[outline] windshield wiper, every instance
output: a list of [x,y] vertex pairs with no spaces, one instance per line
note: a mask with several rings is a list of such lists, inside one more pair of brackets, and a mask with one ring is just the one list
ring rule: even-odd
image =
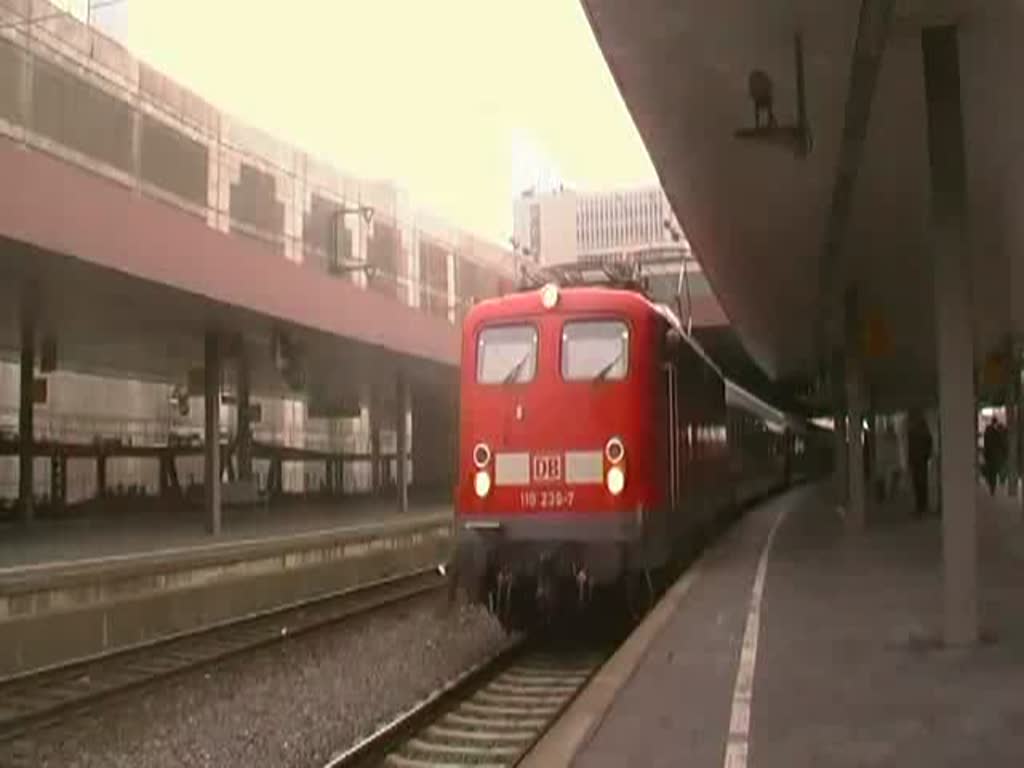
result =
[[620,350],[616,356],[593,377],[592,381],[600,381],[605,379],[622,358],[623,352]]
[[531,356],[532,352],[528,352],[515,364],[503,380],[503,384],[508,384],[512,383],[517,379],[522,368]]

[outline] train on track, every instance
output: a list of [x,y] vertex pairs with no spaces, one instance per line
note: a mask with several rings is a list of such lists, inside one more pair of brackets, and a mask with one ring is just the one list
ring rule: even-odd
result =
[[487,604],[507,629],[521,630],[589,604],[597,593],[613,593],[636,612],[650,604],[674,555],[705,535],[723,517],[753,499],[785,486],[796,476],[813,472],[829,450],[825,431],[778,410],[729,381],[682,326],[675,312],[635,288],[610,285],[562,285],[550,283],[479,303],[468,312],[463,327],[456,521],[455,580],[473,602]]

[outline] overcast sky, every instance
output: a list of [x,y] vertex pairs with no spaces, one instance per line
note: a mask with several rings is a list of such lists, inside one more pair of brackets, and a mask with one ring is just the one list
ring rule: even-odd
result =
[[229,112],[324,157],[356,175],[394,179],[411,192],[414,202],[491,239],[504,241],[511,232],[511,202],[514,194],[540,180],[558,179],[585,189],[654,182],[654,171],[590,31],[579,0],[292,0],[286,3],[251,0],[127,0],[126,43],[143,58]]

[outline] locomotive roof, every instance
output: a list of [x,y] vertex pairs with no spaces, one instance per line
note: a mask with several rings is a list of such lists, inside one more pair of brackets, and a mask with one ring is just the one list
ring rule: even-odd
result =
[[[557,288],[561,297],[569,297],[574,303],[581,302],[580,311],[608,309],[632,313],[653,311],[654,304],[643,294],[637,291],[613,287],[589,285],[591,286],[570,286]],[[485,299],[474,305],[467,316],[467,321],[481,315],[484,319],[495,317],[511,317],[546,312],[541,303],[540,296],[540,289],[519,291],[494,298]]]

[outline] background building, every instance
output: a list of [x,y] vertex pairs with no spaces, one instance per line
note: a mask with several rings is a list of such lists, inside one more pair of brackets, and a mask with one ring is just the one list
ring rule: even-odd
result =
[[526,190],[514,203],[513,239],[518,259],[544,266],[574,263],[588,264],[633,263],[640,265],[655,297],[670,304],[680,298],[683,310],[700,302],[702,306],[695,321],[701,324],[724,324],[724,319],[665,194],[658,185],[596,192],[582,192],[563,187],[546,191]]
[[670,205],[663,191],[657,186],[594,192],[581,192],[563,187],[547,191],[527,190],[514,203],[514,237],[542,266],[633,254],[642,255],[654,250],[670,249],[678,253],[689,254],[689,249]]
[[[397,183],[356,177],[232,117],[132,56],[117,40],[127,28],[129,0],[69,0],[8,4],[0,0],[0,138],[138,191],[140,198],[155,198],[171,212],[182,210],[223,234],[252,241],[295,266],[328,281],[346,281],[457,327],[474,301],[499,294],[513,283],[508,250],[422,210]],[[152,343],[154,370],[118,370],[114,345],[92,345],[111,352],[101,363],[75,364],[54,331],[52,342],[61,366],[40,367],[36,379],[44,384],[33,405],[33,439],[72,445],[159,446],[202,439],[204,418],[200,368],[185,364],[161,371],[171,353]],[[371,425],[373,392],[360,384],[358,367],[328,380],[323,365],[306,356],[306,377],[272,377],[273,387],[252,387],[250,427],[254,440],[279,448],[366,455],[375,436],[383,453],[394,452],[398,437],[394,415],[382,403]],[[161,469],[156,460],[118,457],[104,464],[105,495],[158,493]],[[17,347],[7,344],[0,349],[0,446],[19,442],[20,367]],[[95,457],[70,457],[66,469],[66,501],[71,504],[97,497],[98,473]],[[324,462],[282,461],[282,489],[292,494],[318,490],[326,479]],[[9,450],[0,457],[0,520],[18,497],[19,458]],[[371,490],[371,467],[366,461],[345,463],[341,485],[348,493]],[[40,503],[50,500],[53,463],[41,454],[34,459],[33,492]],[[237,431],[236,382],[224,378],[221,423],[230,440]],[[203,464],[199,455],[178,457],[176,470],[183,485],[203,482]],[[257,480],[265,483],[271,463],[266,458],[253,461]],[[250,338],[249,343],[270,358],[272,344]],[[407,415],[406,440],[411,445],[418,425]],[[0,267],[0,285],[15,273],[6,260]],[[31,36],[15,32],[29,23],[22,8],[31,8]],[[20,115],[30,103],[35,111],[32,123]],[[421,407],[421,425],[435,414]],[[333,386],[312,386],[317,377]]]

